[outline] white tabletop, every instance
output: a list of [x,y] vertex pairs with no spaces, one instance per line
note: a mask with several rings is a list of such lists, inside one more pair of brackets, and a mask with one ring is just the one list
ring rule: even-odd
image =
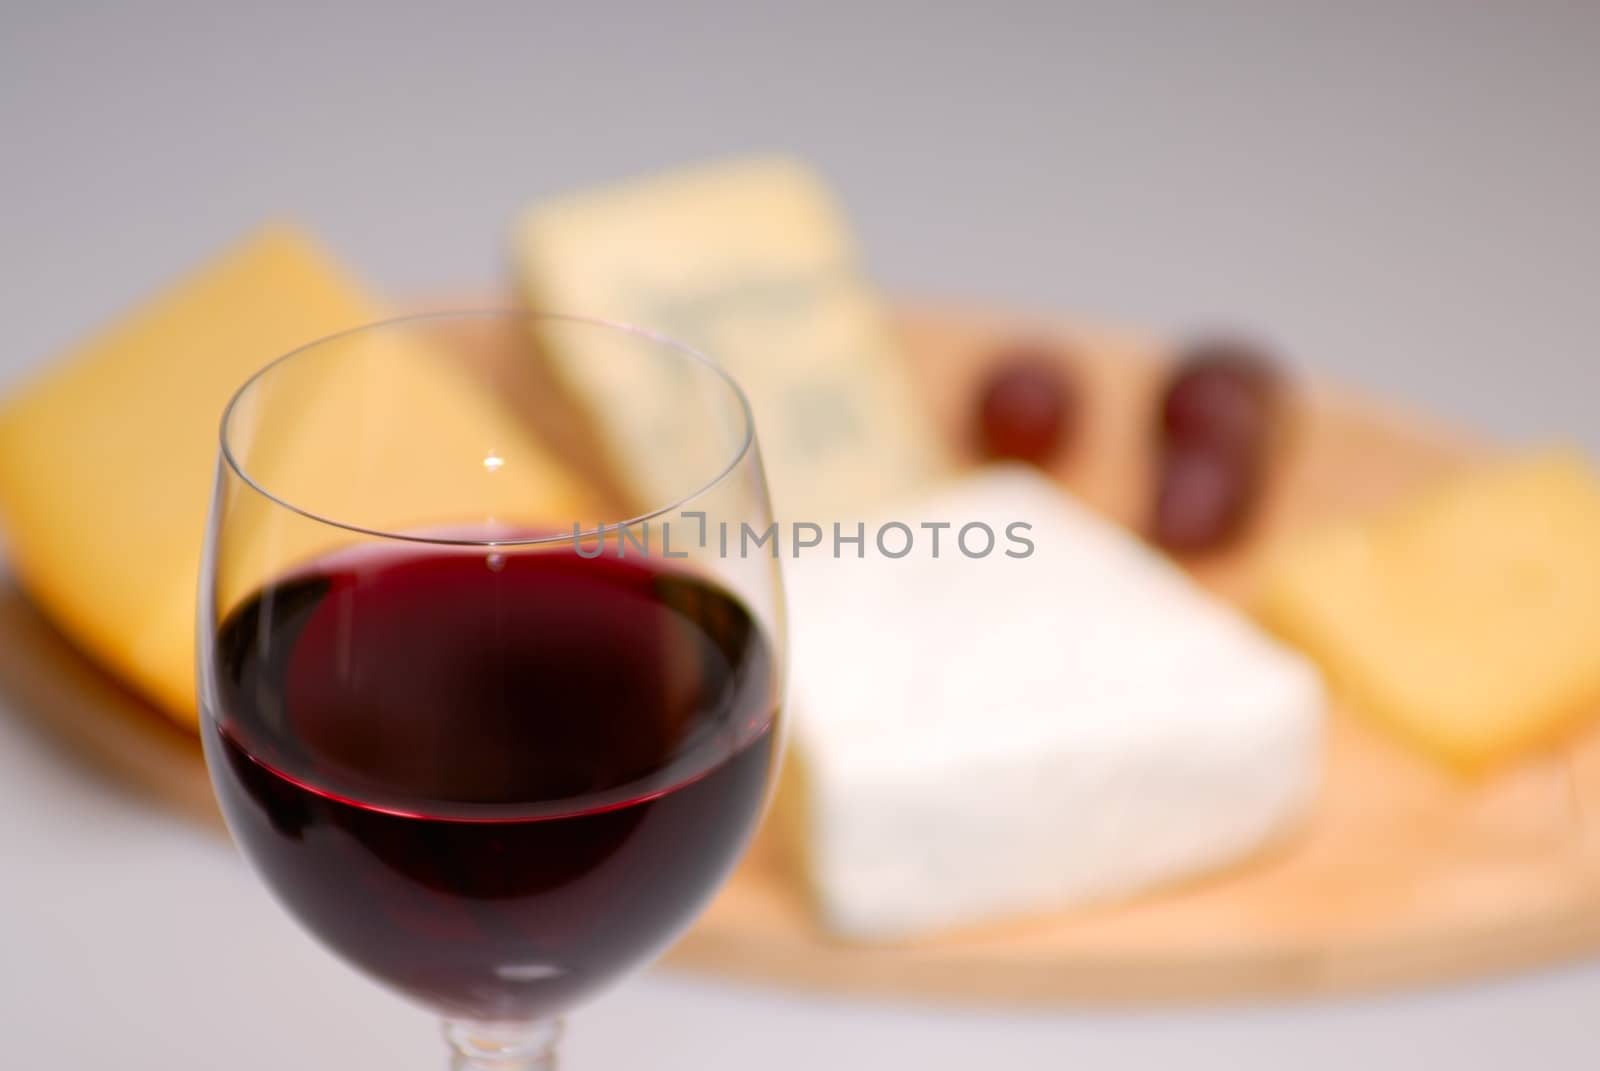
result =
[[[1600,450],[1594,304],[1600,273],[1600,7],[1592,5],[1310,5],[790,4],[557,5],[522,2],[490,5],[366,3],[333,13],[316,4],[187,5],[90,17],[53,2],[5,5],[0,27],[0,387],[97,323],[267,215],[303,218],[370,278],[396,292],[486,286],[498,276],[507,219],[527,198],[679,161],[760,148],[793,149],[834,178],[884,286],[1169,327],[1215,324],[1258,329],[1304,365],[1511,437],[1568,437]],[[279,912],[215,827],[180,806],[120,786],[39,728],[16,693],[0,696],[0,1066],[125,1068],[442,1067],[442,1051],[427,1018],[336,965]],[[1439,991],[1326,1003],[1149,1012],[1016,1014],[821,999],[652,971],[576,1015],[567,1067],[797,1070],[814,1067],[1588,1068],[1600,1053],[1600,964]]]

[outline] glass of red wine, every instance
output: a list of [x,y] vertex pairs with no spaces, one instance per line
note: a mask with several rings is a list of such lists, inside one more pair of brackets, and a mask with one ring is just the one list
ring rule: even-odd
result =
[[646,331],[580,319],[512,313],[453,313],[399,319],[329,337],[284,356],[244,383],[225,411],[199,604],[199,678],[207,764],[228,825],[243,852],[297,922],[347,963],[442,1016],[456,1069],[550,1068],[564,1011],[658,954],[694,919],[735,864],[755,829],[780,762],[784,636],[780,579],[773,522],[749,407],[737,385],[708,358]]

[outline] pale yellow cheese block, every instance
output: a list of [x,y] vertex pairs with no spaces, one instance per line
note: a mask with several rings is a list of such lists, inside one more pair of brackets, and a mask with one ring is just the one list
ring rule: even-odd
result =
[[[0,512],[14,568],[29,593],[77,643],[174,716],[188,723],[195,717],[194,618],[200,551],[217,459],[219,418],[229,397],[257,369],[293,348],[336,331],[382,318],[384,312],[303,233],[277,225],[262,230],[51,365],[0,408]],[[390,361],[395,371],[387,389],[433,400],[426,444],[375,421],[352,420],[381,378],[358,375],[355,361],[308,365],[278,388],[300,393],[293,434],[265,438],[244,462],[254,478],[301,505],[377,527],[481,515],[481,485],[460,476],[467,460],[481,476],[485,444],[518,462],[502,466],[497,502],[517,502],[505,519],[519,523],[544,515],[565,519],[586,509],[573,483],[489,400],[416,347],[385,342],[373,358]],[[278,508],[238,484],[233,499],[242,516],[223,567],[235,588],[351,537]],[[415,472],[407,487],[360,483],[354,463],[338,464],[357,445],[371,453],[403,449]]]
[[1475,771],[1550,741],[1600,711],[1600,479],[1576,452],[1554,450],[1497,462],[1430,490],[1380,517],[1315,536],[1281,556],[1268,572],[1261,609],[1269,622],[1319,660],[1335,682],[1350,692],[1357,706],[1460,770]]
[[[538,311],[594,316],[632,323],[687,342],[723,365],[744,388],[753,408],[776,511],[783,521],[859,520],[890,496],[913,493],[948,469],[945,451],[915,390],[880,301],[862,274],[848,227],[825,187],[806,166],[784,157],[760,157],[699,166],[550,200],[531,208],[516,225],[512,254],[529,304]],[[667,362],[649,369],[571,331],[544,340],[557,374],[583,401],[613,453],[621,456],[620,474],[643,506],[663,505],[694,489],[686,474],[713,471],[716,460],[681,416],[701,406],[685,378]]]

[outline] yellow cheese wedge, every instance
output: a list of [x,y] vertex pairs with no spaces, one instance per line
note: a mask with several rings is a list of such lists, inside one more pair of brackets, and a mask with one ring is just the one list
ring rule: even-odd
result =
[[[633,323],[687,342],[719,362],[740,382],[752,404],[777,513],[784,520],[855,519],[890,495],[912,493],[948,468],[941,445],[911,381],[879,301],[861,272],[849,230],[826,188],[808,168],[790,159],[762,157],[701,166],[554,199],[529,209],[515,228],[513,254],[528,302],[536,310],[601,317]],[[705,469],[705,460],[687,456],[693,444],[672,439],[687,404],[685,379],[665,363],[651,375],[589,347],[571,332],[545,341],[557,374],[588,406],[605,440],[631,461],[622,474],[642,505],[661,505],[686,491],[682,472]]]
[[1489,465],[1422,494],[1370,522],[1323,533],[1289,552],[1269,570],[1262,609],[1269,622],[1312,654],[1363,710],[1458,769],[1474,771],[1549,742],[1600,711],[1600,481],[1581,455],[1554,449]]
[[[198,563],[217,456],[219,418],[228,398],[255,370],[287,351],[332,332],[381,318],[385,313],[306,237],[290,228],[263,230],[99,334],[43,374],[0,408],[0,512],[15,570],[32,597],[76,642],[181,721],[195,720],[194,622]],[[291,436],[268,440],[244,463],[271,490],[290,489],[300,505],[379,526],[436,519],[453,504],[474,509],[481,488],[460,476],[466,458],[481,475],[485,442],[519,461],[497,473],[502,494],[526,515],[576,516],[584,508],[570,480],[444,361],[427,360],[413,348],[388,345],[381,357],[396,363],[392,389],[435,400],[426,446],[380,424],[360,429],[366,450],[410,449],[416,478],[401,496],[390,486],[361,487],[351,481],[352,467],[326,463],[351,442],[354,414],[374,381],[346,371],[302,375],[287,388],[305,392],[304,416]],[[330,545],[330,532],[259,500],[234,549],[228,575],[240,584]],[[430,503],[429,517],[410,516],[419,500]],[[325,476],[312,480],[320,457]]]

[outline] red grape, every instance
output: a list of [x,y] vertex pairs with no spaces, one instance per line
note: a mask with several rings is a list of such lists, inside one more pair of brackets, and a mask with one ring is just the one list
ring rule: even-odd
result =
[[1212,548],[1232,538],[1248,519],[1259,496],[1280,416],[1281,378],[1269,356],[1256,347],[1236,341],[1210,340],[1186,348],[1162,398],[1159,423],[1160,461],[1150,528],[1156,541],[1177,551]]
[[1014,459],[1043,464],[1072,437],[1079,407],[1077,387],[1057,356],[1041,345],[1014,346],[1001,352],[981,392],[978,419],[978,432],[982,453],[990,459]]
[[1222,340],[1202,342],[1185,350],[1163,398],[1160,427],[1166,443],[1220,448],[1231,453],[1252,453],[1262,448],[1268,439],[1278,387],[1278,373],[1262,351],[1247,344]]
[[1153,517],[1153,532],[1159,543],[1174,550],[1197,550],[1215,546],[1233,536],[1248,514],[1256,483],[1256,471],[1225,451],[1209,447],[1172,446],[1163,454]]

